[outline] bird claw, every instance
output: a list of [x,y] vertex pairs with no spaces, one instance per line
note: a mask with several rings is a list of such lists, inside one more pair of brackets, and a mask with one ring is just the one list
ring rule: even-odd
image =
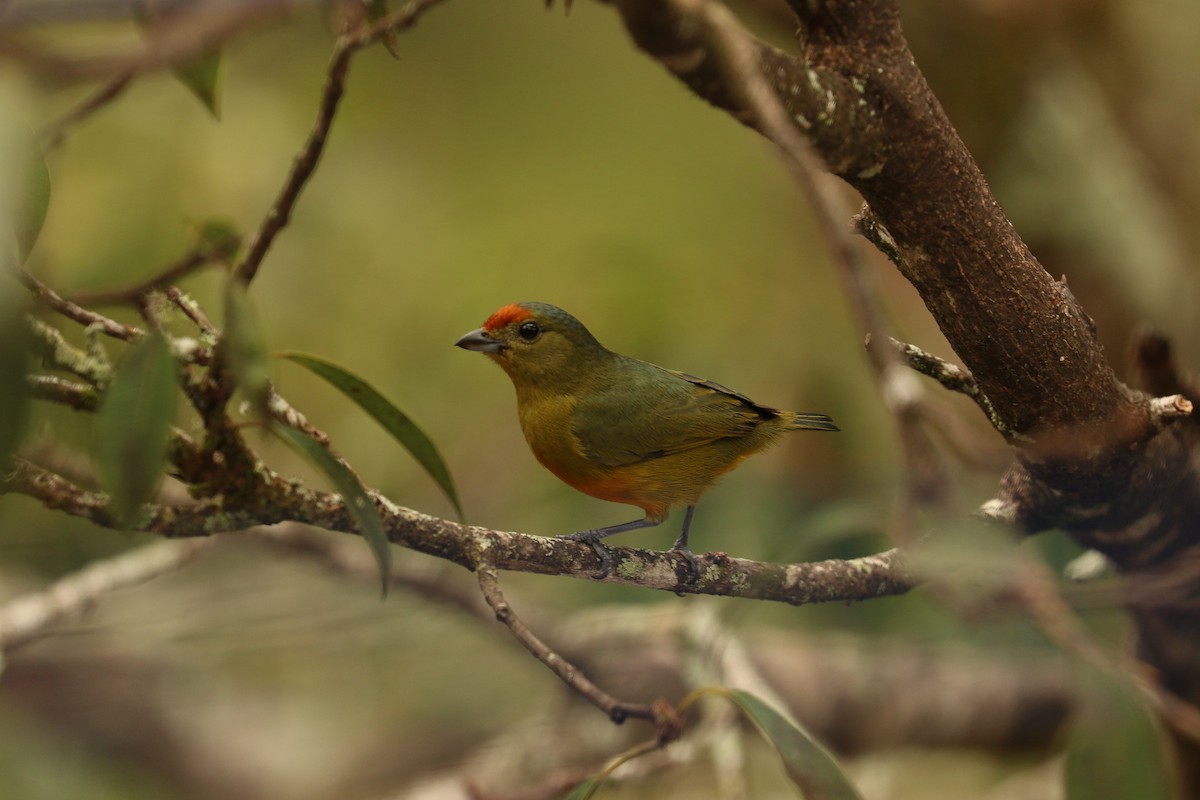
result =
[[674,546],[669,552],[678,554],[684,557],[688,564],[691,575],[691,579],[689,583],[694,584],[699,580],[703,572],[701,559],[685,546]]
[[565,534],[557,537],[563,539],[584,542],[591,545],[600,563],[600,572],[595,579],[603,579],[612,573],[613,559],[610,548],[601,543],[600,538],[596,536],[594,531],[583,531],[577,533]]

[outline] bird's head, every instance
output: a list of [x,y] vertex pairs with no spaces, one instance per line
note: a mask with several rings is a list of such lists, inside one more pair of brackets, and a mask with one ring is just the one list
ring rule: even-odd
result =
[[520,389],[524,385],[546,385],[558,380],[568,380],[595,363],[598,358],[608,353],[577,319],[556,306],[535,302],[524,302],[504,306],[491,315],[482,327],[466,334],[456,342],[456,346],[485,354],[500,365]]

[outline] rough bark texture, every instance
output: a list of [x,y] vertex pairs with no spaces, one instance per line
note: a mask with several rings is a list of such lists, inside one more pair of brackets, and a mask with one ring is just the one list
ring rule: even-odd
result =
[[[1139,602],[1131,602],[1140,635],[1139,655],[1160,672],[1163,686],[1196,704],[1200,700],[1200,614],[1194,583],[1200,495],[1192,421],[1171,426],[1156,417],[1149,397],[1119,382],[1107,359],[1093,323],[1066,285],[1048,274],[1015,231],[915,63],[900,26],[898,3],[861,0],[791,0],[802,54],[798,59],[754,41],[760,71],[829,169],[862,193],[871,238],[888,254],[917,291],[995,413],[991,421],[1014,449],[1016,460],[986,511],[1031,533],[1057,526],[1112,558],[1134,586],[1173,585],[1170,593],[1139,592]],[[695,0],[613,0],[635,42],[702,97],[754,127],[754,117],[739,105],[736,77],[724,70]],[[1188,393],[1161,368],[1146,390]],[[1188,796],[1200,796],[1200,783],[1186,788]]]

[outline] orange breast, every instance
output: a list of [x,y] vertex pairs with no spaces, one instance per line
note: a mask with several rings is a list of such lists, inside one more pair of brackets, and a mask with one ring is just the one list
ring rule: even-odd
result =
[[654,497],[659,487],[647,483],[644,476],[637,475],[631,470],[619,468],[611,469],[593,469],[582,472],[564,470],[553,464],[544,462],[545,466],[561,480],[581,492],[602,500],[631,505],[643,509],[649,519],[665,519],[670,510],[670,504]]

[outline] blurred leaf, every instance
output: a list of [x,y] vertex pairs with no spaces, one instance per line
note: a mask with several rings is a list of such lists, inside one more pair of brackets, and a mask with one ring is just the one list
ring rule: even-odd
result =
[[1170,773],[1161,730],[1139,694],[1129,682],[1088,671],[1081,684],[1088,690],[1081,693],[1081,703],[1069,735],[1066,757],[1066,797],[1070,800],[1122,800],[1135,797],[1141,800],[1169,800],[1173,795],[1168,777]]
[[173,74],[198,98],[216,119],[220,119],[220,108],[218,86],[222,53],[218,50],[211,53],[177,65],[172,70]]
[[806,800],[862,800],[861,796],[847,778],[837,762],[816,739],[755,696],[741,690],[721,690],[722,694],[738,705],[763,733],[782,759],[787,775]]
[[250,403],[254,412],[262,419],[267,419],[268,375],[266,364],[266,350],[261,325],[243,284],[231,279],[226,288],[223,343],[225,357],[239,388]]
[[565,800],[589,800],[604,782],[604,778],[600,777],[592,777],[577,786],[566,796]]
[[375,506],[357,476],[334,456],[324,445],[299,430],[287,426],[277,425],[271,428],[298,453],[329,478],[335,489],[342,497],[348,509],[358,522],[363,536],[372,551],[380,571],[382,594],[386,598],[391,568],[391,553],[390,544]]
[[436,446],[411,419],[363,379],[320,357],[294,351],[275,354],[305,367],[328,382],[357,404],[387,430],[421,465],[440,487],[452,504],[460,520],[463,516],[458,496],[450,473]]
[[656,739],[638,744],[610,760],[601,770],[578,785],[563,800],[589,800],[595,793],[617,769],[630,761],[661,748],[662,744]]
[[18,189],[19,193],[16,199],[15,217],[13,224],[20,261],[24,262],[37,241],[48,210],[51,189],[49,173],[44,160],[40,155],[32,154],[24,164],[23,180]]
[[[367,14],[367,19],[371,24],[391,13],[391,0],[366,0]],[[382,42],[387,50],[395,59],[399,60],[399,50],[397,34],[394,30],[389,30],[383,35]]]
[[[679,708],[680,713],[696,698],[705,694],[718,694],[734,702],[755,724],[781,757],[786,773],[801,796],[809,800],[862,800],[861,796],[849,781],[836,761],[810,734],[756,697],[744,691],[705,687],[694,692],[685,699]],[[563,800],[589,800],[616,768],[627,761],[658,748],[659,743],[649,742],[633,748],[612,761],[602,770],[575,787]]]
[[[220,119],[219,100],[217,88],[222,55],[219,49],[171,66],[172,74],[199,99],[215,118]],[[187,4],[173,4],[164,0],[134,0],[131,9],[137,22],[143,30],[152,34],[167,30],[171,27],[189,24]]]
[[118,365],[101,402],[97,420],[97,452],[101,481],[110,496],[114,515],[120,526],[129,525],[141,504],[151,499],[162,477],[176,402],[175,390],[176,384],[175,366],[166,341],[157,334],[147,336],[131,345]]
[[190,232],[196,243],[209,257],[229,263],[234,260],[242,244],[242,232],[231,220],[216,218],[203,220],[190,226]]
[[25,324],[25,305],[13,290],[17,284],[5,275],[0,290],[0,473],[6,469],[9,455],[16,450],[27,419],[29,396],[27,376],[32,365],[26,343],[29,334]]

